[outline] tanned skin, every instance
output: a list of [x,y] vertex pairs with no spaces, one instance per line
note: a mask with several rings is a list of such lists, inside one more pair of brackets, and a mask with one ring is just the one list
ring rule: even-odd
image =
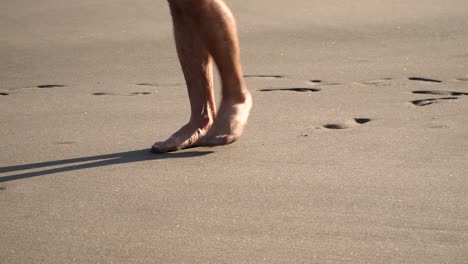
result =
[[[191,109],[191,113],[189,121],[165,141],[153,143],[152,151],[156,153],[164,153],[196,146],[213,146],[230,144],[240,138],[246,125],[252,104],[252,98],[244,83],[240,60],[239,44],[235,20],[230,10],[222,0],[168,0],[173,20],[175,41],[178,56],[186,82]],[[213,66],[214,62],[218,68],[220,74],[222,86],[222,100],[218,111],[216,111],[213,82]]]

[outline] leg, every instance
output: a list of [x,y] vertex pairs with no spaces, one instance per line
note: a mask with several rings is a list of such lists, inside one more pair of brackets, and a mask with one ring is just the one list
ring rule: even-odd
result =
[[240,60],[239,41],[238,43],[236,24],[233,16],[231,12],[224,2],[220,0],[201,0],[199,5],[193,9],[197,18],[197,25],[203,41],[214,60],[219,70],[222,83],[222,101],[216,118],[213,125],[200,143],[203,145],[218,145],[229,144],[237,140],[242,134],[247,121],[252,104],[252,99],[244,83]]
[[191,114],[189,122],[171,136],[165,141],[155,143],[151,150],[156,153],[161,153],[183,149],[195,145],[206,133],[211,126],[215,117],[215,106],[213,90],[213,80],[212,61],[205,46],[204,46],[195,24],[193,22],[193,17],[190,10],[185,10],[173,0],[170,4],[171,12],[173,17],[174,33],[177,51],[184,75],[186,81],[191,109]]

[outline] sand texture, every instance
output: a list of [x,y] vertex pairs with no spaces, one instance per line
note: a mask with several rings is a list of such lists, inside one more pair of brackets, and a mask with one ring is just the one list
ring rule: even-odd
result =
[[0,12],[0,264],[51,263],[463,263],[468,261],[468,0],[321,1],[311,0],[268,1],[228,1],[237,19],[246,81],[254,99],[254,106],[244,137],[234,145],[212,148],[195,148],[163,155],[153,155],[147,151],[155,141],[164,139],[188,120],[189,112],[188,99],[173,42],[171,19],[166,1],[138,1],[109,0],[97,1],[20,0],[3,2]]

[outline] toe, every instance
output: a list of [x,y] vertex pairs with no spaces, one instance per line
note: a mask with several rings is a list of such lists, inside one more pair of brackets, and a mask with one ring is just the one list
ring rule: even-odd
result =
[[162,142],[158,142],[154,144],[153,145],[151,148],[151,152],[156,154],[160,154],[165,152],[161,145],[162,145]]
[[163,142],[158,142],[152,145],[151,152],[155,153],[156,154],[160,154],[178,150],[180,149],[176,147],[178,146],[170,143],[172,142],[168,142],[167,141]]

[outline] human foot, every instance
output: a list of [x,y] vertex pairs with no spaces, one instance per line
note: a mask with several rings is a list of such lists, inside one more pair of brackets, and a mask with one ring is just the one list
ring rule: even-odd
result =
[[242,134],[247,122],[252,105],[252,98],[249,92],[245,92],[245,98],[241,101],[235,101],[223,98],[215,120],[212,127],[209,129],[207,134],[199,141],[199,145],[206,146],[226,145],[235,142]]
[[207,122],[201,123],[192,121],[185,125],[172,135],[168,139],[164,141],[154,143],[150,151],[157,154],[175,151],[195,146],[202,137],[206,134],[211,125],[212,121],[210,120]]

